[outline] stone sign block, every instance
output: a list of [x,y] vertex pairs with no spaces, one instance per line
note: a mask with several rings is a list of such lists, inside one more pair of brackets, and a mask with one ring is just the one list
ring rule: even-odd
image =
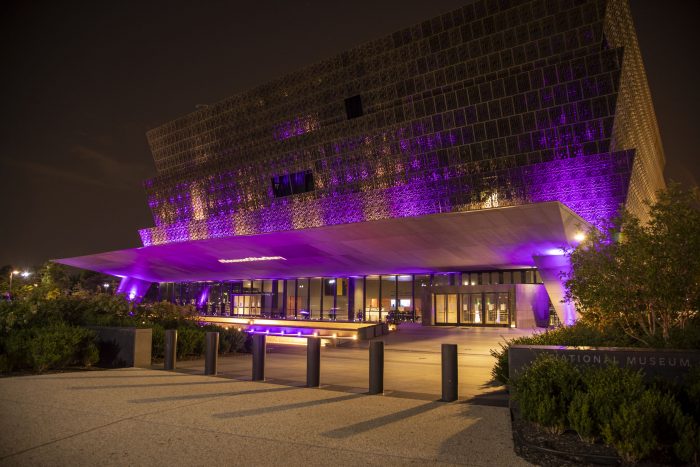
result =
[[572,363],[577,366],[583,367],[615,365],[636,370],[642,370],[648,379],[660,377],[671,381],[681,379],[692,369],[700,367],[700,350],[652,349],[601,347],[597,348],[589,347],[543,346],[514,345],[509,347],[509,379],[515,377],[539,355],[543,353],[548,353]]
[[100,351],[100,360],[98,364],[100,366],[113,368],[118,367],[133,367],[150,368],[151,364],[152,334],[152,329],[148,328],[104,327],[90,327],[97,335],[97,344]]

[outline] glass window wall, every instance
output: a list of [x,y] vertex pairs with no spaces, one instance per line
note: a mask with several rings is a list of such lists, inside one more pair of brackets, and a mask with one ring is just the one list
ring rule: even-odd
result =
[[388,314],[396,311],[397,307],[396,286],[397,286],[396,277],[397,276],[392,275],[388,276],[381,276],[381,281],[382,285],[381,290],[381,300],[380,321],[386,321]]
[[366,276],[366,292],[365,307],[364,320],[369,321],[378,322],[380,318],[380,311],[379,294],[380,280],[379,276]]
[[360,277],[350,279],[354,281],[354,308],[353,306],[354,314],[354,319],[361,321],[364,319],[364,312],[363,308],[364,304],[364,278]]

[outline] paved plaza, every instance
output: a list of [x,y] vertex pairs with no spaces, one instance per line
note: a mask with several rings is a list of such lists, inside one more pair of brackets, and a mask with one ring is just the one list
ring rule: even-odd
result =
[[[297,374],[304,349],[271,352],[268,356],[268,381],[261,383],[247,381],[251,375],[243,367],[251,362],[247,355],[222,360],[223,376],[208,377],[197,374],[196,362],[181,362],[181,371],[167,372],[157,369],[117,369],[5,378],[0,379],[0,465],[329,465],[524,465],[528,465],[513,453],[508,409],[491,403],[481,403],[477,395],[494,389],[474,375],[486,375],[492,359],[485,357],[482,365],[468,359],[472,353],[484,356],[488,340],[496,336],[496,330],[442,329],[417,343],[409,334],[422,331],[408,327],[386,338],[387,395],[366,396],[366,365],[363,377],[359,368],[366,348],[324,348],[322,352],[321,389],[302,388],[304,374]],[[460,346],[461,395],[467,400],[451,403],[439,403],[439,343],[445,336],[466,339]],[[340,368],[344,361],[351,370],[344,377]],[[407,386],[422,371],[427,377]],[[413,353],[427,360],[412,360]],[[234,378],[240,364],[241,379]],[[276,379],[289,381],[277,385]],[[403,370],[414,376],[400,375]]]
[[[412,324],[402,324],[399,330],[381,338],[385,343],[385,395],[430,400],[439,399],[441,392],[441,343],[458,344],[459,386],[460,399],[467,400],[477,397],[484,403],[507,405],[507,398],[504,388],[491,382],[491,369],[495,360],[490,355],[490,350],[499,347],[499,343],[517,336],[531,334],[532,330],[504,328],[425,327]],[[321,386],[329,389],[359,393],[366,392],[368,388],[369,341],[361,341],[349,346],[347,341],[338,347],[325,346],[321,353]],[[266,380],[274,383],[299,386],[306,383],[306,347],[269,344],[266,359]],[[250,353],[219,358],[219,372],[221,376],[237,379],[250,379],[252,365]],[[204,373],[204,360],[179,361],[177,367],[179,371],[197,374]]]

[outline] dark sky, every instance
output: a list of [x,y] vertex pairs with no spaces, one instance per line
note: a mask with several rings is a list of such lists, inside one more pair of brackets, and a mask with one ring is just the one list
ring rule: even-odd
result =
[[[141,181],[156,174],[145,136],[147,130],[194,110],[197,104],[212,103],[353,46],[458,7],[469,0],[315,1],[93,1],[41,2],[24,0],[4,3],[0,16],[2,101],[0,149],[0,206],[0,265],[31,266],[51,259],[140,246],[137,228],[153,226]],[[667,158],[666,177],[691,185],[700,181],[698,110],[700,106],[698,64],[700,2],[693,0],[630,0]]]

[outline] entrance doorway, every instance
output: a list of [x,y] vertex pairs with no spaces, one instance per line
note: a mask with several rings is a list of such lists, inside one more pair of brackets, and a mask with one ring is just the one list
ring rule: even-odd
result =
[[511,321],[510,304],[510,294],[506,292],[481,292],[477,293],[447,294],[435,294],[435,323],[439,325],[475,325],[498,326],[509,326]]
[[436,324],[458,324],[458,294],[435,294]]

